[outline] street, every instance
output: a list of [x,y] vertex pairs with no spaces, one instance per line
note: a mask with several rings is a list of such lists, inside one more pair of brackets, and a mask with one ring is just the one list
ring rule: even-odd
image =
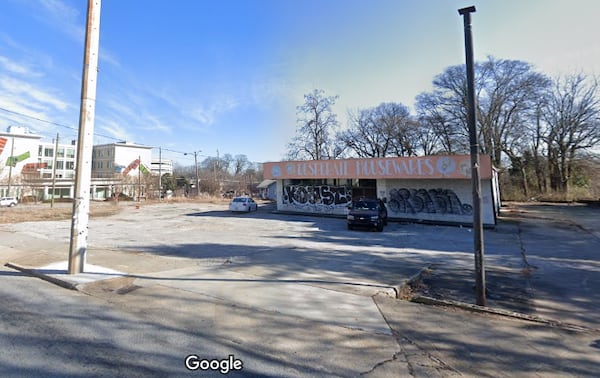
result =
[[[590,231],[594,217],[583,227],[564,228],[573,219],[559,220],[557,214],[527,206],[509,207],[496,228],[485,232],[489,306],[580,325],[589,331],[575,332],[544,324],[442,307],[428,306],[395,299],[396,292],[410,279],[429,270],[422,282],[430,294],[474,304],[472,236],[469,228],[391,222],[383,233],[347,230],[343,219],[273,213],[267,205],[250,214],[228,213],[223,205],[190,203],[127,207],[120,214],[90,220],[88,263],[127,273],[127,277],[82,285],[78,291],[68,290],[6,267],[0,272],[1,281],[2,317],[0,372],[3,376],[41,375],[48,376],[107,376],[208,374],[221,375],[217,370],[187,371],[184,360],[189,354],[210,360],[222,360],[231,355],[243,362],[243,369],[227,371],[230,375],[257,376],[531,376],[593,376],[600,366],[597,350],[600,342],[597,308],[599,239]],[[70,221],[7,224],[0,227],[0,245],[3,261],[40,268],[66,259]],[[578,213],[597,210],[577,208]]]

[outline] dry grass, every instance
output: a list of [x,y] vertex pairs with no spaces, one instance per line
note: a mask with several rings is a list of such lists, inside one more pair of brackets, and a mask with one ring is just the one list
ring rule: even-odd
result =
[[[51,208],[49,204],[25,205],[20,205],[13,208],[0,208],[0,224],[15,223],[37,221],[46,221],[70,219],[72,216],[72,204],[60,203],[62,204],[56,204]],[[90,210],[90,217],[98,217],[114,215],[121,211],[123,207],[108,203],[96,204],[92,203]]]
[[[72,216],[72,203],[57,203],[51,208],[49,203],[37,204],[21,204],[12,208],[0,207],[0,224],[40,221],[46,221],[70,219]],[[97,217],[110,216],[118,213],[123,209],[130,206],[135,206],[136,203],[131,201],[120,201],[117,203],[110,201],[96,202],[92,201],[90,207],[90,217]],[[178,197],[170,198],[163,201],[153,200],[149,200],[141,202],[143,206],[164,204],[171,203],[199,203],[228,204],[231,200],[220,197],[202,196],[198,198],[190,197],[191,198]]]

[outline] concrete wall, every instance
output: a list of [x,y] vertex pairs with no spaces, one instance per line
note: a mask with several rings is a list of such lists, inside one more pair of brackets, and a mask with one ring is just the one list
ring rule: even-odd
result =
[[[386,199],[386,204],[390,218],[449,223],[473,223],[472,188],[471,180],[458,179],[436,180],[393,180],[378,180],[377,184],[378,196]],[[491,180],[483,180],[481,184],[482,206],[482,220],[485,225],[495,225],[494,199],[492,195],[492,187]]]
[[283,185],[283,180],[277,180],[277,206],[278,210],[283,211],[335,215],[346,215],[348,205],[352,199],[352,191],[344,186],[326,185]]
[[[411,179],[378,179],[377,184],[377,192],[379,198],[385,199],[390,219],[423,221],[446,223],[471,224],[473,220],[472,193],[471,181],[467,179],[423,179],[419,180]],[[344,186],[324,185],[283,185],[283,180],[277,180],[277,209],[283,211],[346,216],[347,212],[347,207],[352,198],[352,190]],[[482,194],[482,220],[484,225],[493,226],[495,222],[494,198],[492,194],[492,180],[482,180],[481,186]]]

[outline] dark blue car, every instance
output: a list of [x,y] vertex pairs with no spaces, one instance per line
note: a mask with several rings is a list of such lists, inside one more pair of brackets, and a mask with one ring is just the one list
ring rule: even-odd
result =
[[380,232],[383,231],[384,226],[387,225],[387,210],[383,201],[379,199],[360,199],[358,200],[354,200],[349,206],[349,210],[347,216],[347,225],[349,230],[359,227],[368,228],[373,228]]

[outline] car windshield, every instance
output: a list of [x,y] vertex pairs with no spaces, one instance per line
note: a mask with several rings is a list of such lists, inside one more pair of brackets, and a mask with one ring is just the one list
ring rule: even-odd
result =
[[353,205],[353,208],[359,210],[376,210],[377,206],[377,203],[373,201],[364,201],[360,200],[362,201],[355,201]]
[[246,202],[246,199],[244,198],[235,198],[234,197],[233,202]]

